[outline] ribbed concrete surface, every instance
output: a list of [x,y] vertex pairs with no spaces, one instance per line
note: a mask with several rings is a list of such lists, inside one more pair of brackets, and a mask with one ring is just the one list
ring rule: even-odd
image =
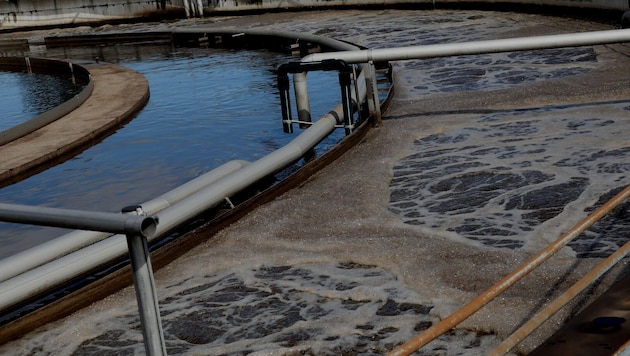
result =
[[[570,320],[566,325],[531,354],[540,356],[545,355],[611,355],[620,348],[625,348],[630,338],[630,328],[628,324],[630,317],[630,276],[627,276],[617,283],[576,317]],[[624,354],[628,353],[627,349]]]

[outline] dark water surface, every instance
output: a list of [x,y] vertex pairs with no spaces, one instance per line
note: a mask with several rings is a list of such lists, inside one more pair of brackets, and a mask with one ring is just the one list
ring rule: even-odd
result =
[[6,130],[35,116],[43,113],[70,99],[82,89],[82,86],[76,85],[66,79],[54,76],[40,74],[0,71],[0,82],[1,86],[0,105],[1,110],[0,117],[0,131]]
[[[370,133],[366,140],[303,185],[260,207],[157,273],[157,284],[168,351],[174,353],[196,355],[378,355],[406,341],[466,304],[568,229],[611,194],[628,183],[628,98],[609,100],[607,91],[583,102],[564,105],[563,91],[547,93],[543,99],[533,89],[546,89],[541,84],[574,83],[576,90],[602,83],[580,81],[590,73],[603,73],[608,65],[627,65],[627,57],[613,54],[610,46],[462,57],[425,61],[395,62],[396,94],[382,127]],[[375,48],[454,42],[602,29],[599,24],[542,15],[484,11],[347,10],[252,16],[247,25],[263,29],[317,33]],[[623,209],[560,252],[558,256],[457,327],[425,346],[418,355],[485,355],[545,303],[626,240],[627,215]],[[11,344],[0,346],[0,351],[9,354],[142,354],[143,344],[132,287],[65,319],[45,326]],[[516,352],[525,354],[545,340],[596,291],[591,291],[560,312]],[[460,101],[477,103],[477,111],[457,105]],[[227,19],[196,20],[201,25]]]
[[[150,100],[146,107],[129,123],[105,140],[64,163],[19,183],[0,189],[0,202],[117,212],[124,206],[149,200],[228,161],[235,159],[256,160],[288,143],[295,136],[282,133],[280,102],[276,85],[276,69],[281,64],[297,58],[288,55],[263,51],[243,51],[194,48],[174,48],[170,46],[127,46],[120,46],[54,49],[46,56],[79,59],[95,58],[131,67],[147,77],[150,87]],[[0,239],[4,244],[0,252],[0,259],[59,235],[60,229],[46,228],[0,223]],[[314,73],[309,78],[314,117],[321,115],[336,105],[340,96],[336,76],[329,73]],[[23,100],[36,100],[49,103],[48,97],[56,95],[57,86],[46,88],[47,96],[39,96],[34,93],[22,95]],[[338,131],[319,145],[319,150],[325,150],[344,135]],[[33,80],[19,75],[17,80]]]

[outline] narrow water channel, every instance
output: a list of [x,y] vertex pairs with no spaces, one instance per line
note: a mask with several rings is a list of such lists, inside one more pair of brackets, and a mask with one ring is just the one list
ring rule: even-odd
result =
[[[45,56],[83,60],[96,59],[127,66],[145,75],[149,82],[151,95],[149,103],[131,122],[103,141],[66,162],[16,184],[0,189],[0,202],[117,212],[124,206],[146,201],[233,159],[255,160],[283,146],[296,136],[282,132],[280,104],[276,82],[276,69],[280,64],[298,59],[287,54],[256,50],[224,50],[204,48],[175,48],[171,46],[118,46],[52,49]],[[6,257],[62,234],[65,230],[59,229],[0,223],[0,238],[5,246],[0,251],[0,258]],[[314,117],[320,116],[336,105],[340,98],[336,75],[332,73],[313,73],[309,78]],[[325,150],[344,136],[342,130],[321,143],[318,150]],[[20,93],[27,101],[30,96],[46,103],[53,102],[35,92]],[[57,85],[46,91],[56,93]],[[25,106],[40,108],[35,103]],[[39,85],[47,86],[43,78]],[[25,80],[21,75],[15,80]]]
[[50,75],[28,73],[0,71],[0,84],[2,82],[0,100],[0,108],[2,108],[0,115],[0,131],[6,130],[27,120],[37,115],[41,114],[70,99],[80,91],[82,87],[74,84],[70,81],[66,79]]
[[[257,209],[156,274],[168,353],[196,355],[241,354],[373,355],[386,353],[460,308],[566,230],[628,181],[628,111],[630,107],[627,97],[613,98],[614,91],[597,91],[606,85],[625,90],[613,68],[627,64],[626,49],[618,46],[598,46],[577,50],[457,57],[432,61],[407,61],[395,63],[396,96],[380,129],[372,131],[366,140],[300,187]],[[574,32],[601,29],[599,24],[543,15],[484,11],[420,11],[387,9],[270,14],[249,20],[259,28],[323,34],[374,48]],[[540,308],[585,273],[621,240],[627,215],[618,213],[610,225],[622,226],[619,234],[601,225],[562,251],[557,257],[456,328],[427,345],[418,354],[435,355],[484,355]],[[19,340],[0,347],[0,352],[84,355],[144,352],[133,288],[129,288],[67,318],[42,327]],[[515,352],[525,354],[533,350],[598,292],[593,289],[563,310]],[[595,289],[602,289],[624,271],[616,270]]]

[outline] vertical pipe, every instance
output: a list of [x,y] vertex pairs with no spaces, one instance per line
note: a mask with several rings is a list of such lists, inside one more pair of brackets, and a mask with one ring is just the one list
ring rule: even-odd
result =
[[[307,72],[299,72],[293,74],[294,91],[296,96],[296,104],[298,115],[298,121],[308,122],[312,121],[310,105],[306,79],[307,75]],[[304,125],[300,125],[301,128],[305,128]]]
[[30,61],[30,57],[24,57],[26,66],[27,68],[27,72],[30,74],[32,74],[32,69]]
[[[133,276],[135,290],[144,340],[146,354],[150,356],[161,356],[166,355],[165,341],[161,321],[157,295],[148,247],[147,238],[129,232],[126,236]],[[132,214],[143,215],[142,207],[136,206],[132,206],[123,208],[123,213]]]
[[202,0],[196,0],[196,5],[198,13],[197,16],[201,18],[205,17],[204,16],[204,10]]
[[166,355],[166,351],[157,297],[149,254],[147,240],[140,236],[132,234],[127,234],[127,240],[133,273],[134,284],[144,339],[144,342],[147,355],[154,356]]
[[353,128],[353,122],[352,101],[351,78],[350,71],[347,67],[346,69],[339,71],[339,81],[341,89],[342,102],[343,108],[343,123],[345,127],[345,131],[346,135],[352,134]]
[[189,1],[192,1],[190,0],[183,0],[184,10],[185,8],[185,13],[187,18],[190,18],[190,5]]
[[283,131],[286,133],[293,133],[292,117],[290,99],[290,93],[289,95],[290,86],[288,77],[288,73],[282,70],[285,67],[280,66],[279,70],[278,79],[278,86],[280,93],[281,107],[282,111]]

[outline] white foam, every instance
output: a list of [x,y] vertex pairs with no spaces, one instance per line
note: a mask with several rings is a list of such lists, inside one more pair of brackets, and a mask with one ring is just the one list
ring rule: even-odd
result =
[[[436,106],[442,103],[439,83],[426,83],[426,74],[409,63],[398,66],[398,78],[406,78],[383,126],[369,133],[367,139],[304,185],[259,208],[156,274],[169,353],[206,354],[250,353],[255,355],[338,354],[343,351],[382,354],[465,304],[531,256],[534,251],[566,229],[601,192],[614,187],[627,178],[626,166],[606,170],[613,174],[583,173],[597,167],[613,167],[612,160],[603,158],[576,165],[565,173],[546,161],[590,155],[605,144],[609,150],[627,148],[627,124],[623,123],[624,104],[607,107],[605,117],[598,115],[602,107],[484,113],[448,113],[428,115],[414,84],[421,82],[435,89]],[[446,229],[463,217],[492,216],[491,223],[501,226],[521,219],[499,214],[506,205],[497,198],[473,212],[425,213],[425,226],[408,225],[390,210],[390,180],[407,156],[430,149],[451,151],[462,157],[476,157],[480,167],[525,167],[525,162],[539,160],[538,168],[553,181],[564,182],[581,172],[598,185],[586,187],[558,218],[533,229],[535,237],[518,249],[496,248]],[[326,31],[329,35],[372,46],[410,45],[423,39],[458,40],[500,37],[526,29],[570,30],[572,22],[549,23],[549,18],[529,15],[483,12],[358,11],[354,10],[293,14],[290,19],[280,14],[268,15],[280,21],[259,27],[311,32]],[[595,259],[577,260],[570,250],[521,282],[452,331],[423,348],[426,354],[485,354],[538,307],[594,264]],[[16,342],[1,346],[0,353],[33,352],[48,354],[106,352],[110,351],[142,353],[142,347],[132,288],[63,320],[46,326]],[[556,329],[570,311],[563,311],[520,349],[525,353]],[[519,84],[494,82],[494,89],[516,88],[511,98],[523,101]],[[428,204],[436,196],[423,187],[422,196],[412,201],[416,207]],[[449,176],[438,163],[433,169],[437,176],[427,186]],[[460,139],[436,143],[425,139],[431,135]],[[575,122],[573,131],[584,131],[584,135],[567,135],[567,122]],[[514,156],[499,156],[510,151],[508,139],[516,138]],[[540,160],[534,152],[538,145],[549,152]],[[550,72],[554,64],[540,64],[541,74]],[[590,137],[597,149],[585,147],[585,135]],[[522,241],[532,236],[514,227]],[[590,61],[583,68],[588,71],[599,67]],[[498,77],[479,76],[485,84]],[[518,194],[526,194],[530,186],[517,188]],[[430,173],[426,170],[409,172],[410,176]],[[622,126],[600,125],[608,119]],[[485,154],[479,154],[482,148],[494,148]],[[467,60],[470,67],[479,65]]]

